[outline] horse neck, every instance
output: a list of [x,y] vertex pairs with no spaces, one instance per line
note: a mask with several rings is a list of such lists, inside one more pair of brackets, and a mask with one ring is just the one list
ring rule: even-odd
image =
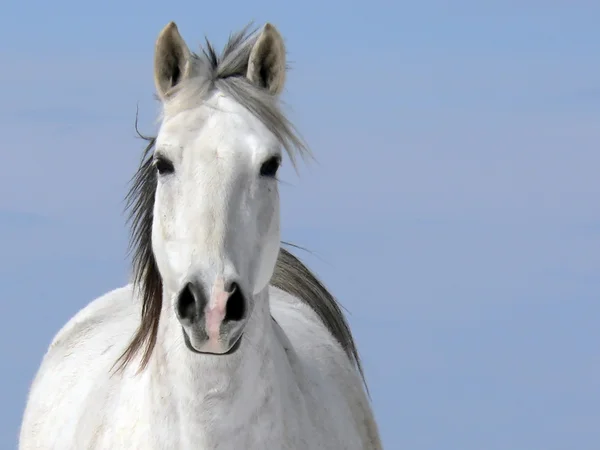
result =
[[281,353],[281,346],[274,332],[269,303],[267,287],[255,298],[255,307],[247,324],[240,346],[233,354],[220,356],[195,354],[185,346],[180,324],[175,317],[168,294],[164,296],[164,309],[155,350],[149,366],[151,383],[155,399],[162,403],[155,406],[164,409],[166,401],[178,411],[180,420],[188,420],[201,429],[202,422],[214,424],[216,416],[227,417],[227,423],[230,428],[237,422],[241,427],[257,410],[265,405],[265,399],[273,396],[276,357]]

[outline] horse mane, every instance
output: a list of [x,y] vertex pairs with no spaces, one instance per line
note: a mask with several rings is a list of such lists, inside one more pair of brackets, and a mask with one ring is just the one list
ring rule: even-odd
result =
[[[133,288],[142,300],[141,322],[130,342],[116,363],[119,370],[123,369],[141,353],[139,372],[146,368],[156,343],[162,306],[162,281],[152,248],[152,227],[157,178],[152,163],[153,152],[156,141],[156,137],[146,137],[139,135],[148,142],[126,198],[126,209],[129,213],[130,233],[129,251],[132,255]],[[252,84],[245,77],[249,55],[257,36],[248,37],[246,28],[231,36],[221,55],[217,55],[209,41],[202,56],[193,55],[196,76],[183,82],[175,94],[175,104],[182,108],[190,107],[190,101],[201,102],[206,95],[217,89],[231,96],[261,120],[279,139],[294,163],[294,150],[306,155],[307,149],[279,108],[275,98],[263,89]],[[285,249],[281,248],[271,282],[272,285],[298,298],[315,312],[332,335],[340,344],[350,360],[357,368],[364,382],[364,374],[356,345],[352,333],[338,302],[320,281],[300,260]]]

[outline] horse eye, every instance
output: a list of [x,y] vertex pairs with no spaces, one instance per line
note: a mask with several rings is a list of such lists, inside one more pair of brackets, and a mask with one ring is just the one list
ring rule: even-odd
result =
[[173,163],[164,157],[160,156],[155,159],[155,160],[154,164],[157,171],[160,175],[165,175],[170,174],[174,172],[174,168]]
[[265,161],[262,165],[260,171],[260,176],[271,177],[275,177],[276,174],[281,164],[281,160],[278,156],[274,156]]

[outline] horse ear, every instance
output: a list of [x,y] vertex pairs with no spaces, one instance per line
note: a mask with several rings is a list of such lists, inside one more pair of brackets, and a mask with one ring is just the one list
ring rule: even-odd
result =
[[248,64],[247,77],[251,82],[265,89],[272,94],[276,95],[280,94],[284,87],[286,74],[286,54],[285,45],[282,37],[276,28],[267,22],[255,43],[250,55]]
[[154,77],[156,89],[159,96],[163,101],[167,97],[168,91],[190,75],[191,67],[191,53],[179,32],[177,26],[174,22],[170,22],[160,33],[156,42],[154,60]]

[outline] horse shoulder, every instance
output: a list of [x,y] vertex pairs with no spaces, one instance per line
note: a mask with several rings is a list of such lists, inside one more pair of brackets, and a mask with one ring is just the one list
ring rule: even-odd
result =
[[[136,325],[137,309],[130,285],[109,292],[93,300],[70,319],[53,338],[42,360],[30,388],[20,434],[20,449],[61,447],[68,437],[70,429],[73,434],[80,424],[79,421],[89,397],[98,395],[104,385],[99,378],[103,372],[108,380],[110,366],[124,348]],[[59,434],[55,430],[62,430]]]
[[115,311],[122,308],[127,305],[127,300],[133,298],[131,284],[123,287],[112,290],[96,298],[87,304],[65,323],[61,329],[54,336],[50,344],[46,355],[52,351],[55,347],[61,347],[77,341],[96,328],[100,324],[108,319],[112,319]]
[[353,427],[358,433],[362,442],[361,449],[378,450],[382,448],[375,419],[359,373],[341,346],[328,330],[314,311],[306,304],[295,297],[275,287],[271,287],[271,307],[272,315],[286,337],[302,365],[307,369],[303,372],[310,376],[308,382],[316,386],[317,402],[328,396],[332,403],[328,407],[335,408],[334,415],[340,418],[343,411],[348,412],[353,422]]

